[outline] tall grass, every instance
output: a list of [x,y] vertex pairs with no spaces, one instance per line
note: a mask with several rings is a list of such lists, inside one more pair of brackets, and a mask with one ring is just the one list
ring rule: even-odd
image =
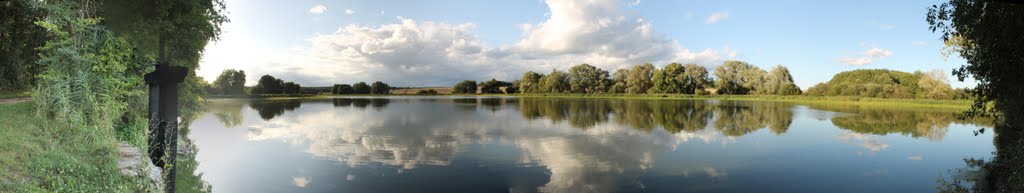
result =
[[143,181],[121,175],[116,166],[117,159],[116,140],[112,135],[112,131],[79,126],[57,121],[50,121],[34,115],[35,108],[31,103],[1,104],[0,107],[0,137],[0,166],[4,171],[0,172],[0,192],[134,192],[147,191],[146,187],[142,187]]

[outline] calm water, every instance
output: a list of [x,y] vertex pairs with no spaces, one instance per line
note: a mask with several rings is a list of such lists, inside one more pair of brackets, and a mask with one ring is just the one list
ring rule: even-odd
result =
[[956,120],[954,112],[891,109],[836,105],[812,106],[772,102],[522,98],[389,97],[385,98],[348,98],[305,100],[214,100],[209,110],[191,123],[188,137],[195,148],[195,162],[190,165],[215,192],[562,192],[574,193],[595,192],[934,192],[937,178],[948,178],[951,169],[963,167],[963,158],[989,157],[994,150],[991,133],[975,136],[972,131],[985,122]]

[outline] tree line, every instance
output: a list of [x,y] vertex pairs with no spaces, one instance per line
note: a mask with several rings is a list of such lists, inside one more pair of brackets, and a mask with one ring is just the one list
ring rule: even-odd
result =
[[346,84],[337,84],[333,85],[331,90],[331,94],[389,94],[392,87],[389,85],[380,81],[376,81],[369,85],[364,82],[358,82],[354,84],[350,85]]
[[[453,93],[479,93],[500,93],[565,93],[588,94],[616,93],[635,94],[730,94],[796,95],[803,93],[795,84],[787,68],[781,65],[774,66],[770,72],[761,69],[745,62],[729,60],[715,69],[714,74],[718,79],[711,78],[706,68],[696,64],[687,64],[671,63],[660,69],[650,64],[635,65],[629,68],[619,69],[613,73],[587,64],[582,64],[571,67],[567,72],[555,69],[547,74],[543,74],[531,71],[525,72],[520,79],[510,82],[491,80],[477,85],[476,81],[468,80],[457,83],[453,88]],[[504,91],[499,89],[505,87]]]

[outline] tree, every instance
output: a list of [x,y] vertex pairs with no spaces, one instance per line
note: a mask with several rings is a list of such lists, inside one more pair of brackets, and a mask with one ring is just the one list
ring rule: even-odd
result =
[[681,85],[681,92],[688,94],[694,94],[699,92],[697,91],[703,92],[705,88],[709,88],[713,86],[711,84],[712,80],[708,75],[708,70],[704,67],[693,63],[689,63],[684,66],[685,70],[684,71],[683,76],[681,76],[682,80],[679,81]]
[[36,63],[40,53],[35,49],[41,46],[46,42],[46,32],[44,28],[33,23],[45,17],[46,11],[41,5],[41,1],[29,0],[13,0],[0,3],[0,24],[0,54],[0,90],[28,88],[35,84],[36,76],[42,71],[42,66]]
[[648,64],[638,65],[634,66],[633,69],[629,70],[629,73],[626,78],[626,92],[632,94],[639,94],[646,93],[653,85],[652,78],[655,68],[652,64],[646,63]]
[[953,90],[947,81],[947,76],[940,70],[936,69],[925,73],[918,73],[920,77],[918,82],[918,86],[919,90],[917,93],[917,98],[923,98],[941,100],[947,100],[953,98]]
[[282,84],[282,90],[281,94],[300,94],[301,92],[301,85],[297,84],[293,82],[286,82]]
[[626,81],[629,74],[629,69],[618,69],[612,76],[612,84],[610,88],[609,89],[609,93],[626,93],[627,83]]
[[520,89],[521,81],[519,80],[515,80],[505,89],[505,93],[510,94],[520,93]]
[[490,79],[492,80],[481,82],[480,85],[480,93],[488,93],[492,94],[497,93],[502,93],[500,87],[505,85],[504,84],[504,83],[495,79]]
[[682,86],[682,82],[685,69],[681,64],[676,63],[672,63],[667,65],[661,70],[656,70],[653,77],[653,86],[651,89],[651,93],[682,93],[683,88]]
[[391,88],[388,84],[378,81],[376,81],[372,83],[371,88],[371,93],[374,94],[389,94],[391,89]]
[[453,86],[453,88],[452,93],[461,94],[475,94],[477,90],[477,85],[476,81],[470,80],[465,80],[463,81],[458,83]]
[[569,78],[568,74],[562,71],[552,70],[552,72],[542,78],[541,78],[539,86],[540,92],[547,93],[558,93],[569,92],[570,90],[568,77]]
[[359,82],[354,84],[353,84],[352,88],[353,90],[352,94],[369,94],[371,93],[371,89],[369,85],[367,83],[363,82]]
[[235,95],[244,94],[245,85],[245,80],[246,76],[244,71],[239,70],[227,69],[222,72],[213,83],[214,88],[222,94],[226,94]]
[[764,94],[763,84],[765,80],[766,72],[757,67],[741,61],[729,60],[722,65],[716,68],[714,73],[717,78],[715,83],[718,87],[718,92],[724,94],[748,94],[753,93]]
[[253,94],[283,94],[285,90],[283,81],[274,77],[270,75],[263,75],[258,81],[257,85],[253,89]]
[[777,65],[770,70],[769,76],[765,85],[765,89],[768,94],[779,95],[798,95],[803,92],[796,86],[790,73],[787,68],[781,65]]
[[590,94],[607,92],[608,87],[610,84],[610,79],[608,72],[585,63],[573,67],[569,69],[569,78],[570,91],[573,93],[583,93]]
[[1021,20],[1024,16],[1024,5],[1014,2],[1007,2],[972,0],[951,0],[930,8],[926,18],[932,31],[941,33],[949,52],[956,53],[968,62],[952,72],[961,82],[968,78],[973,78],[978,82],[972,93],[975,99],[971,109],[963,114],[968,117],[995,117],[998,121],[995,129],[998,133],[996,140],[997,156],[991,168],[998,168],[989,171],[989,184],[997,186],[999,192],[1024,192],[1024,139],[1024,98],[1024,83],[1024,63],[1021,59],[1021,52],[1024,48],[1024,24]]
[[338,84],[337,87],[337,93],[335,94],[354,94],[355,92],[352,86],[347,84]]
[[524,73],[520,80],[519,88],[520,92],[525,93],[539,93],[540,87],[539,88],[540,81],[545,75],[530,71],[529,71]]

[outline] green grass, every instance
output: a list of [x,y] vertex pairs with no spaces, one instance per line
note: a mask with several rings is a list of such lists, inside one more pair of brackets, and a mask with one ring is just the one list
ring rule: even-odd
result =
[[116,140],[111,131],[101,131],[92,127],[69,125],[60,121],[47,120],[36,116],[35,109],[31,101],[12,104],[0,104],[0,156],[0,192],[135,192],[144,191],[140,180],[121,175],[116,167],[117,157]]

